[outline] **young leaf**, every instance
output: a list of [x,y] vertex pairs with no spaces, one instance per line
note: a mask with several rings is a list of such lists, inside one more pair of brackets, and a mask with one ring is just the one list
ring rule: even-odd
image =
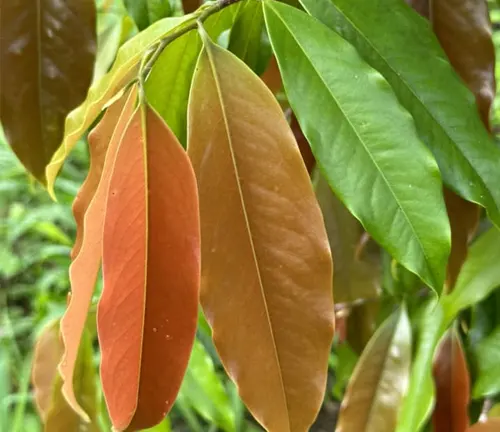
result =
[[346,391],[340,410],[336,431],[341,432],[390,431],[395,430],[400,405],[406,390],[409,378],[411,359],[411,326],[404,306],[384,322],[367,345],[356,366]]
[[171,408],[181,384],[188,361],[196,330],[200,264],[199,253],[200,241],[196,182],[192,168],[186,154],[172,133],[157,114],[149,106],[141,105],[133,114],[121,139],[110,181],[104,225],[103,250],[103,269],[104,287],[97,314],[98,332],[102,356],[101,367],[101,380],[110,416],[117,430],[135,430],[150,427],[161,421]]
[[85,101],[67,116],[65,126],[64,138],[46,169],[47,185],[49,193],[54,197],[54,183],[57,175],[65,159],[81,135],[94,121],[109,100],[118,94],[137,74],[138,64],[147,49],[164,37],[171,31],[191,17],[166,18],[157,22],[128,41],[119,49],[116,59],[111,69],[105,76],[90,87]]
[[433,414],[432,421],[433,427],[435,431],[444,432],[464,432],[469,425],[468,409],[470,385],[469,374],[463,348],[456,330],[450,329],[438,348],[434,361],[433,370],[434,381],[436,386],[436,403]]
[[96,44],[96,15],[94,0],[69,0],[64,2],[21,0],[14,1],[4,0],[0,4],[0,60],[2,71],[0,78],[0,119],[8,142],[17,156],[26,168],[36,179],[45,184],[47,181],[45,169],[55,151],[59,146],[64,134],[64,123],[66,115],[83,101],[91,82],[94,65]]
[[182,0],[183,9],[186,14],[193,12],[201,6],[203,2],[203,0]]
[[[86,182],[77,196],[80,200],[81,208],[77,201],[75,214],[83,214],[83,225],[80,218],[78,228],[82,240],[76,254],[70,267],[71,296],[67,309],[61,320],[61,333],[65,350],[59,370],[64,381],[63,392],[70,406],[86,420],[87,416],[77,401],[73,386],[74,370],[78,351],[92,297],[93,292],[101,261],[101,257],[104,216],[106,209],[106,202],[111,174],[114,164],[118,147],[121,137],[133,110],[136,98],[136,89],[134,86],[128,94],[121,96],[124,101],[118,101],[108,109],[96,131],[91,133],[91,141],[94,148],[107,148],[106,153],[93,151],[91,156],[98,156],[90,162],[96,167],[102,165],[100,158],[105,157],[101,175],[98,185],[94,193],[88,185],[96,181]],[[109,130],[114,127],[113,135],[109,137]],[[111,141],[100,144],[99,139]],[[118,113],[118,106],[123,106],[122,110]],[[88,174],[94,176],[94,169]],[[84,204],[90,200],[88,207]]]
[[[500,225],[500,172],[496,164],[500,157],[500,149],[492,141],[480,120],[474,98],[453,70],[430,27],[400,0],[334,0],[300,0],[308,12],[336,31],[355,46],[362,57],[373,67],[380,71],[389,82],[400,101],[412,114],[422,138],[432,151],[439,165],[445,184],[467,200],[485,207],[495,224]],[[468,30],[475,20],[465,19],[453,25],[457,32],[464,29],[467,46],[462,43],[457,44],[458,49],[468,49],[475,39]],[[484,28],[480,33],[480,51],[490,51],[489,42],[484,45]],[[460,1],[465,11],[467,4],[477,4],[476,0]],[[490,70],[483,70],[477,81],[484,78],[483,73],[490,74]],[[451,1],[432,2],[438,7]],[[490,94],[490,88],[486,85],[485,93]],[[471,71],[480,67],[471,65]],[[466,55],[461,61],[472,58]],[[447,20],[451,17],[447,14],[443,17]],[[486,22],[483,16],[480,23]]]
[[207,319],[213,330],[214,342],[229,375],[236,382],[242,399],[255,417],[267,430],[293,432],[308,430],[321,406],[325,389],[329,350],[333,335],[334,316],[332,296],[332,265],[330,251],[319,207],[314,196],[310,181],[291,131],[279,105],[264,83],[237,57],[212,43],[203,31],[204,43],[193,82],[189,105],[188,134],[188,152],[196,173],[200,196],[202,244],[202,274],[201,301]]
[[272,45],[280,67],[289,101],[310,144],[317,161],[329,184],[353,215],[357,217],[374,239],[384,246],[403,265],[416,274],[437,292],[441,292],[450,245],[450,230],[443,199],[438,168],[430,153],[420,141],[410,117],[397,101],[389,86],[380,75],[361,60],[354,49],[346,41],[313,18],[293,8],[274,1],[266,1],[264,5],[266,21]]
[[466,432],[498,432],[500,429],[500,419],[489,419],[484,423],[477,423],[469,428],[468,428]]

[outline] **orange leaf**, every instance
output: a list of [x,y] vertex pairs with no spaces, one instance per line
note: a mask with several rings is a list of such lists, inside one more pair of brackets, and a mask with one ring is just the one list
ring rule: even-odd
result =
[[[110,177],[114,163],[119,142],[124,129],[131,115],[136,98],[136,90],[134,87],[127,95],[121,96],[126,100],[118,120],[113,106],[107,111],[102,120],[98,130],[106,131],[115,126],[112,136],[109,143],[100,181],[84,215],[82,242],[78,252],[70,267],[71,295],[67,310],[61,321],[61,332],[65,348],[63,359],[60,366],[60,372],[64,382],[63,393],[71,407],[83,418],[88,420],[88,417],[78,404],[73,390],[73,373],[80,343],[101,261],[104,215]],[[109,133],[97,134],[93,138],[109,139]],[[105,147],[105,144],[98,144],[99,148]],[[122,105],[123,101],[116,104]],[[87,191],[82,193],[87,196]],[[83,203],[81,208],[83,212]]]
[[202,275],[201,300],[207,319],[213,330],[214,341],[227,372],[237,385],[242,399],[255,417],[268,431],[301,432],[309,429],[322,403],[326,383],[328,356],[333,335],[334,315],[332,296],[332,261],[322,217],[306,170],[292,132],[275,97],[261,80],[238,58],[210,41],[203,31],[204,47],[200,56],[190,96],[188,127],[188,152],[196,172],[200,196],[202,243]]
[[468,427],[467,432],[496,432],[500,431],[500,419],[490,419],[483,423],[477,423],[469,428]]
[[158,115],[148,107],[141,105],[134,113],[121,140],[110,184],[106,210],[103,243],[103,266],[104,288],[98,307],[98,332],[102,355],[101,372],[102,385],[111,419],[117,430],[136,430],[150,427],[160,422],[172,407],[187,366],[196,330],[200,264],[199,256],[200,240],[196,183],[189,159],[175,137]]
[[435,431],[444,432],[464,432],[469,425],[468,409],[470,388],[469,375],[465,356],[458,336],[455,330],[450,330],[441,343],[434,359],[433,372],[436,389],[436,403],[433,414],[432,420],[433,426]]

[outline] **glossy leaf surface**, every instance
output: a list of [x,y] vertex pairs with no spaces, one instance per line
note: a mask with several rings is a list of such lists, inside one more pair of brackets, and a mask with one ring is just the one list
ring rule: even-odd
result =
[[[432,151],[438,163],[445,183],[461,196],[486,208],[490,217],[500,226],[500,173],[496,164],[500,158],[500,149],[493,143],[480,119],[473,95],[468,91],[449,63],[430,26],[400,0],[300,0],[307,11],[337,32],[352,44],[369,64],[381,72],[391,85],[401,102],[413,114],[420,136]],[[455,29],[465,25],[464,29],[470,26],[464,14],[465,22],[455,20]],[[467,45],[475,43],[469,31],[465,31],[464,38],[468,39]],[[451,4],[456,2],[439,0],[435,5]],[[485,92],[489,94],[492,88],[485,86]],[[464,44],[460,43],[456,48],[461,50]],[[392,23],[388,32],[387,26],[388,22]],[[484,29],[479,36],[484,39]],[[448,13],[442,19],[450,18]],[[477,3],[472,0],[464,3]]]
[[207,320],[212,327],[214,342],[227,372],[237,385],[242,399],[258,421],[268,430],[295,432],[308,430],[321,406],[325,389],[329,350],[333,335],[332,267],[330,250],[319,208],[296,142],[279,105],[273,95],[257,76],[238,58],[209,41],[205,34],[205,39],[195,75],[189,104],[188,151],[196,173],[200,196],[202,244],[202,274],[201,301]]
[[478,398],[486,396],[492,396],[500,391],[500,366],[498,360],[500,353],[500,328],[496,328],[491,334],[480,341],[474,350],[475,362],[477,364],[476,379],[474,385],[472,394],[474,398]]
[[411,360],[411,326],[405,308],[403,307],[384,322],[371,339],[357,363],[343,399],[336,429],[337,432],[387,432],[395,430],[400,405],[406,390],[409,379]]
[[61,2],[50,0],[1,0],[0,5],[0,62],[2,70],[0,77],[0,117],[7,140],[17,156],[29,172],[42,183],[46,183],[45,169],[63,139],[65,116],[84,100],[93,73],[96,45],[96,15],[94,0],[72,0]]
[[153,426],[161,421],[172,407],[186,369],[196,330],[199,282],[200,244],[197,194],[194,174],[186,154],[172,133],[158,115],[150,107],[141,105],[133,114],[121,139],[109,185],[104,226],[103,249],[103,268],[104,290],[98,305],[98,333],[102,356],[101,365],[101,379],[109,413],[115,428],[119,430],[136,430]]
[[469,417],[468,412],[470,385],[469,374],[465,355],[458,335],[455,330],[450,330],[442,341],[438,349],[434,360],[433,371],[434,380],[436,388],[436,402],[432,418],[433,427],[435,431],[444,432],[463,432],[469,427]]
[[76,198],[74,210],[79,235],[76,240],[81,239],[81,243],[75,243],[74,258],[69,271],[70,275],[71,291],[70,300],[65,314],[61,320],[61,332],[65,349],[64,354],[60,367],[60,372],[64,381],[63,391],[69,403],[83,418],[87,417],[77,401],[73,386],[74,369],[80,343],[92,298],[95,284],[101,262],[104,219],[109,183],[121,137],[133,110],[136,99],[136,88],[134,88],[108,109],[100,123],[90,135],[90,141],[92,148],[92,166],[87,179]]
[[[384,78],[363,62],[354,49],[342,38],[315,19],[291,7],[267,0],[264,7],[267,26],[274,51],[279,64],[288,98],[319,165],[333,190],[354,216],[358,218],[374,239],[385,247],[400,262],[438,292],[441,290],[450,246],[450,231],[444,205],[438,168],[430,153],[419,139],[410,116],[400,105]],[[364,100],[361,110],[359,100]]]
[[166,18],[157,22],[125,43],[119,50],[115,61],[109,72],[98,81],[92,84],[89,90],[85,101],[67,116],[65,126],[64,139],[54,155],[46,170],[48,189],[53,196],[53,190],[55,179],[65,159],[81,135],[93,122],[107,103],[121,91],[124,86],[136,76],[138,64],[146,50],[183,22],[190,18],[190,16],[178,18]]

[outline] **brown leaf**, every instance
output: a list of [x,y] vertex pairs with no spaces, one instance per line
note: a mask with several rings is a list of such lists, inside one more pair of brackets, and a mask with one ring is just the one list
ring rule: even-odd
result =
[[429,16],[429,0],[405,0],[406,2],[407,3],[421,15],[428,18]]
[[83,101],[92,78],[94,64],[96,43],[95,25],[96,15],[94,0],[70,0],[62,2],[47,0],[0,0],[0,62],[2,70],[0,77],[0,117],[7,140],[16,154],[28,171],[42,183],[46,183],[45,168],[63,139],[65,117],[75,107]]
[[291,128],[294,134],[297,143],[299,147],[300,152],[305,165],[308,172],[311,173],[314,168],[316,162],[311,150],[309,143],[303,133],[297,120],[296,116],[292,113],[291,124]]
[[261,77],[262,81],[266,84],[272,93],[275,94],[279,92],[282,88],[282,81],[281,76],[277,62],[276,57],[272,56],[268,64],[267,68],[264,72]]
[[500,419],[490,419],[483,423],[477,423],[469,428],[468,427],[467,432],[496,432],[500,431]]
[[204,0],[182,0],[183,9],[185,14],[191,13],[198,9],[202,4]]
[[292,132],[274,96],[260,79],[242,62],[233,55],[209,41],[206,35],[193,83],[189,105],[188,152],[196,172],[200,196],[202,243],[202,274],[201,301],[222,361],[231,378],[236,382],[242,399],[255,417],[268,431],[301,432],[309,429],[322,403],[325,389],[329,351],[333,335],[334,317],[332,294],[332,262],[327,238],[319,208]]
[[200,268],[200,241],[196,182],[190,162],[178,141],[159,116],[148,107],[141,105],[133,114],[121,139],[110,182],[106,208],[103,244],[103,269],[104,287],[97,314],[98,332],[102,355],[101,380],[110,416],[116,429],[133,431],[150,427],[160,422],[172,407],[182,381],[188,362],[196,330]]
[[[67,309],[61,321],[61,332],[65,347],[64,356],[60,366],[60,372],[64,381],[63,392],[72,408],[76,411],[86,420],[87,416],[77,402],[73,387],[73,377],[75,364],[81,339],[91,302],[93,292],[101,261],[102,239],[105,210],[110,178],[121,136],[131,115],[136,99],[137,91],[135,87],[121,98],[127,102],[116,102],[117,106],[124,105],[118,119],[114,105],[105,114],[98,129],[104,131],[115,127],[111,138],[106,134],[95,133],[94,139],[110,139],[109,144],[95,144],[96,147],[102,148],[107,146],[107,151],[102,171],[101,178],[93,196],[83,216],[83,227],[80,221],[78,229],[83,231],[81,245],[70,267],[71,294]],[[82,203],[81,212],[85,210]]]
[[434,380],[436,388],[436,403],[432,418],[432,423],[435,431],[442,432],[464,432],[469,425],[468,409],[470,388],[469,374],[465,357],[459,337],[455,330],[450,330],[442,341],[438,349],[434,360],[433,369]]
[[407,387],[409,379],[411,360],[411,326],[405,308],[403,307],[384,322],[374,335],[366,347],[358,362],[348,385],[341,407],[336,432],[366,432],[370,431],[385,432],[392,432],[396,430],[398,411]]

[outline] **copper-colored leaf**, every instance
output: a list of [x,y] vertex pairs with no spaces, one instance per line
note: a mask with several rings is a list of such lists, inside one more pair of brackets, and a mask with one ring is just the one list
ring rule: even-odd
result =
[[196,330],[200,266],[199,252],[200,244],[197,192],[194,174],[186,154],[173,134],[159,116],[148,107],[141,105],[134,113],[122,137],[110,182],[105,218],[103,244],[103,266],[104,288],[98,307],[98,332],[102,355],[101,370],[102,385],[111,419],[116,430],[134,430],[150,427],[161,421],[172,407],[186,369]]
[[282,81],[281,76],[277,62],[275,57],[272,56],[268,64],[267,68],[262,75],[262,80],[269,88],[273,94],[275,94],[282,89]]
[[64,124],[66,115],[84,99],[93,74],[96,41],[95,26],[95,0],[71,0],[63,1],[41,0],[0,0],[0,61],[2,72],[0,76],[0,117],[7,140],[22,163],[40,182],[45,183],[45,167],[60,144],[64,134]]
[[206,317],[212,328],[215,344],[228,373],[238,386],[241,397],[258,421],[269,431],[302,432],[309,429],[321,405],[325,389],[328,358],[334,324],[332,293],[332,261],[322,217],[306,170],[292,132],[274,96],[260,79],[238,58],[209,41],[203,31],[204,44],[195,75],[189,104],[188,151],[196,173],[200,196],[202,243],[202,275],[201,298]]
[[202,0],[182,0],[183,9],[185,14],[191,13],[193,12],[200,7],[203,2]]
[[[120,139],[132,112],[136,98],[136,89],[132,88],[130,92],[122,96],[126,101],[118,118],[115,106],[109,108],[102,120],[102,124],[98,128],[104,132],[115,127],[111,138],[108,133],[96,132],[93,139],[110,139],[109,144],[94,143],[95,147],[103,148],[107,146],[107,151],[99,183],[83,217],[83,227],[80,221],[78,229],[83,230],[81,246],[70,267],[71,296],[66,312],[61,321],[61,332],[65,348],[64,356],[60,366],[61,375],[64,381],[63,392],[70,405],[85,419],[86,415],[77,402],[72,383],[75,364],[80,343],[101,261],[102,240],[105,209],[109,183]],[[122,106],[123,102],[117,101],[118,106]],[[83,203],[80,211],[84,211]],[[82,193],[87,196],[87,191]]]
[[311,150],[310,146],[307,140],[302,131],[295,115],[292,113],[291,123],[291,127],[298,145],[303,160],[308,172],[311,173],[314,168],[316,162]]
[[433,414],[432,421],[434,430],[438,432],[464,432],[469,425],[468,409],[470,388],[469,375],[466,361],[462,346],[458,336],[455,330],[450,330],[442,341],[437,351],[434,361],[433,372],[436,389],[436,403]]
[[358,362],[351,378],[342,403],[337,425],[336,432],[392,432],[396,430],[398,411],[408,384],[411,361],[411,326],[405,308],[403,307],[386,320],[386,321],[377,331],[368,344]]
[[490,419],[483,423],[477,423],[469,428],[468,428],[466,432],[496,432],[500,431],[500,419]]

